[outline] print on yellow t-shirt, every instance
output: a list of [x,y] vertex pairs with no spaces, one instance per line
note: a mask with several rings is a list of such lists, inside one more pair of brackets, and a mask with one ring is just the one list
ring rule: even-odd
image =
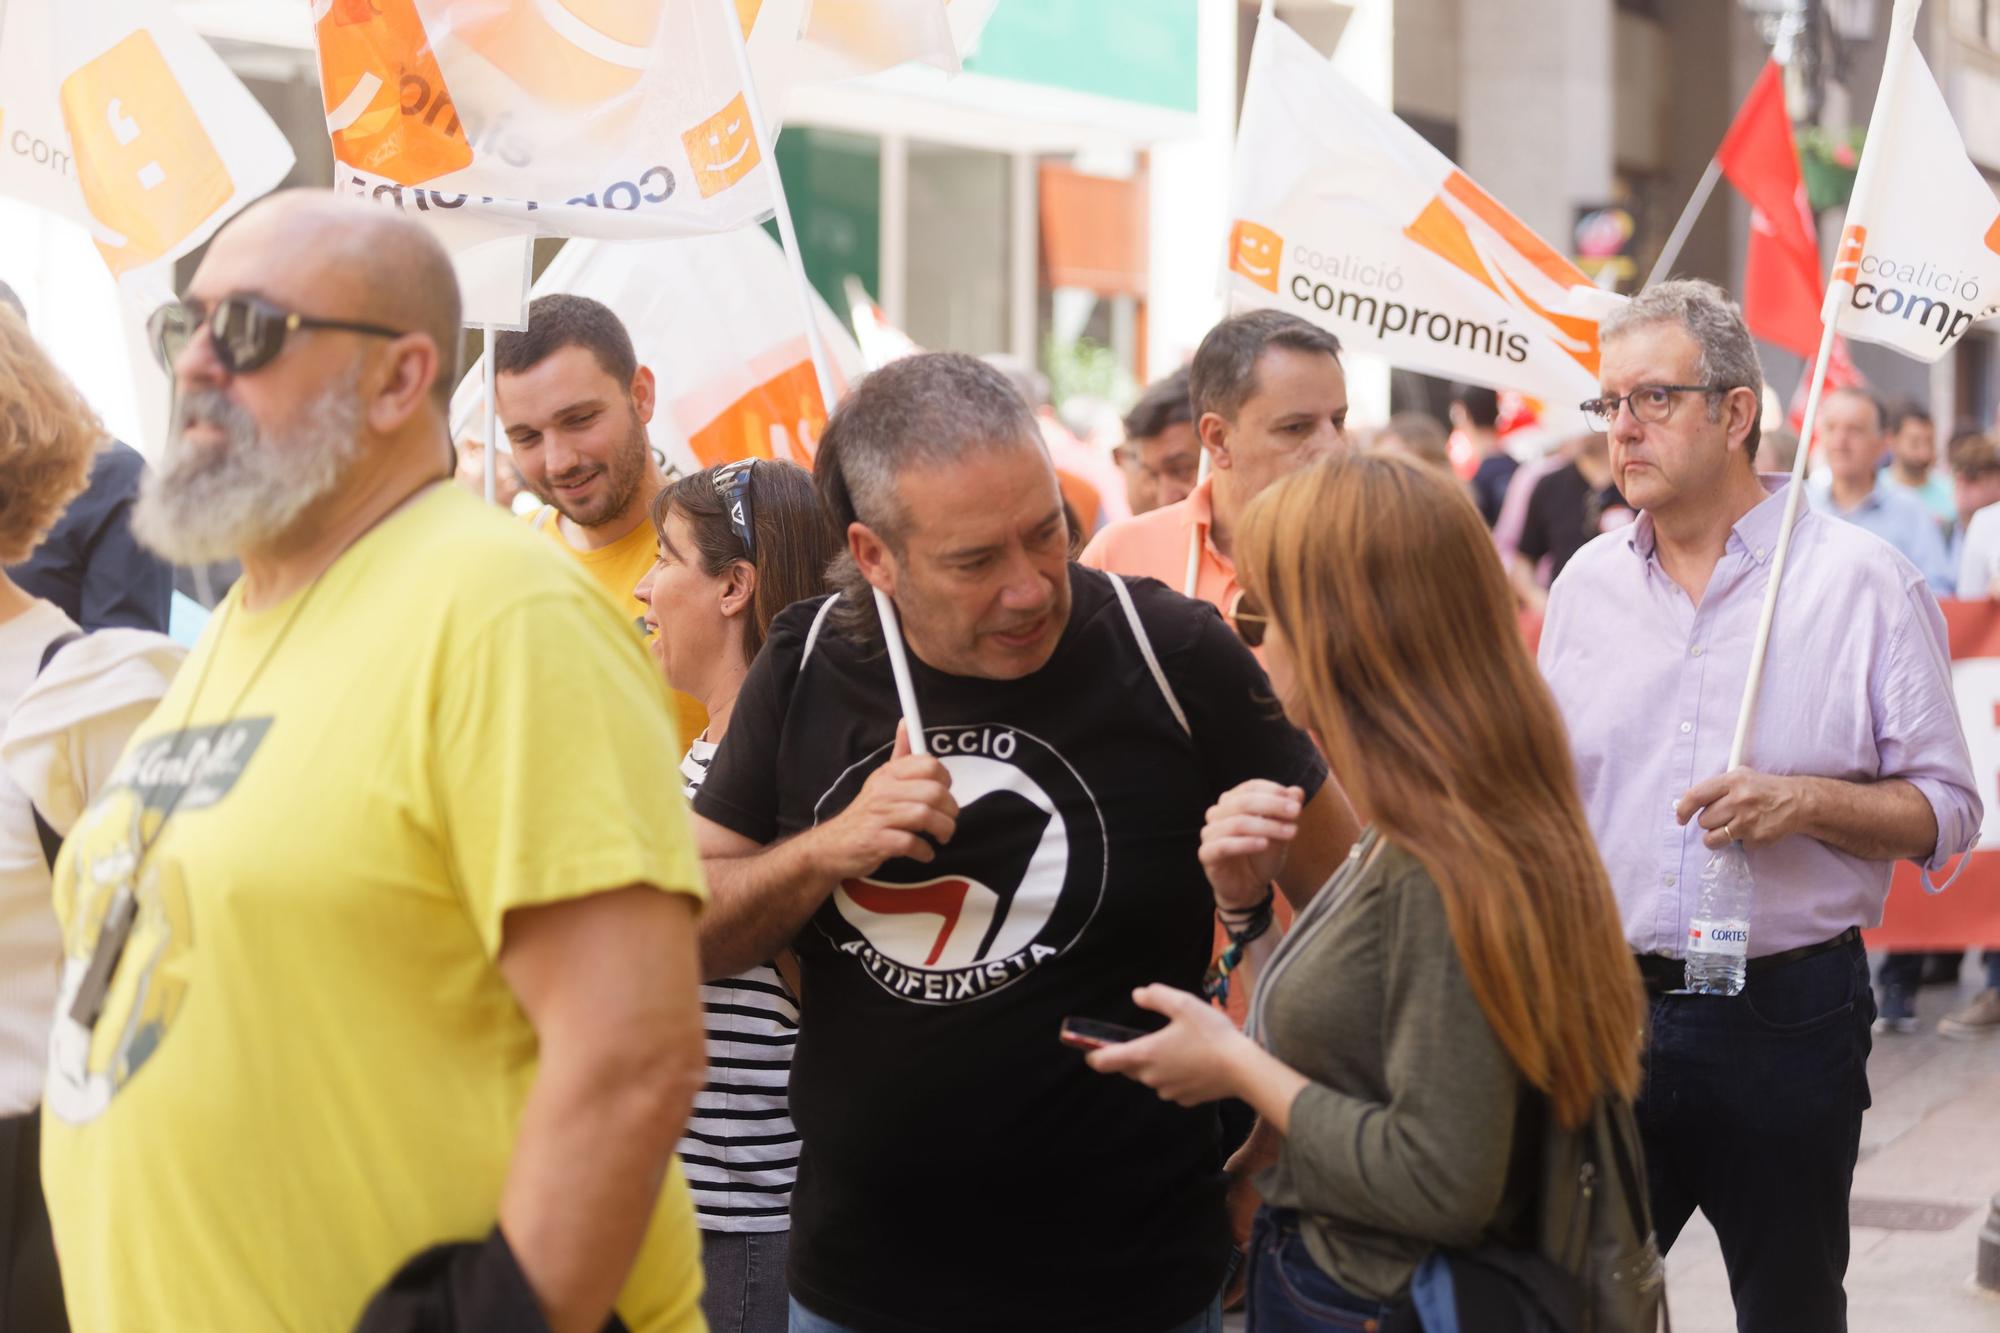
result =
[[[313,586],[276,607],[247,612],[232,594],[65,844],[53,876],[66,958],[43,1115],[43,1174],[74,1327],[108,1333],[198,1329],[333,1333],[351,1329],[369,1297],[414,1254],[441,1242],[481,1240],[494,1225],[537,1062],[537,1040],[497,965],[507,913],[639,883],[698,897],[703,893],[656,670],[575,569],[553,560],[518,526],[447,484],[433,489],[359,539]],[[691,1333],[701,1327],[699,1239],[679,1162],[672,1163],[617,1310],[634,1333]],[[94,1024],[72,1016],[113,903],[137,906]]]

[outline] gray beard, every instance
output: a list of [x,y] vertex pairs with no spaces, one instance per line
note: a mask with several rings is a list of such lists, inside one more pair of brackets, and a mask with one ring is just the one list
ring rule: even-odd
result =
[[[133,512],[132,528],[143,544],[172,563],[193,566],[234,558],[282,539],[308,509],[335,490],[359,452],[360,403],[357,392],[361,367],[356,366],[304,408],[293,431],[266,440],[249,414],[216,390],[199,390],[177,398],[168,441],[158,465],[147,474]],[[226,442],[193,452],[184,441],[184,430],[197,423],[212,424],[226,432]]]

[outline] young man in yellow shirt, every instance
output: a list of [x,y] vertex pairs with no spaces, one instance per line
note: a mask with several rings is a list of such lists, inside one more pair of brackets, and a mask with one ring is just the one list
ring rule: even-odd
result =
[[[511,442],[515,466],[526,485],[546,503],[529,521],[586,571],[642,637],[646,634],[634,590],[655,562],[656,544],[647,508],[666,483],[662,464],[650,446],[647,429],[656,405],[655,375],[638,361],[628,332],[614,311],[592,298],[560,293],[541,296],[531,303],[528,329],[499,335],[494,345],[497,411]],[[697,701],[676,691],[673,706],[683,742],[701,735],[707,718]]]

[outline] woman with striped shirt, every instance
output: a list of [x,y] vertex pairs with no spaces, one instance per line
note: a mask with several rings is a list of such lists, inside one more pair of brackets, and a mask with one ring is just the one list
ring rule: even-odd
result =
[[[744,460],[684,477],[658,494],[650,508],[658,545],[657,560],[635,590],[654,638],[650,645],[669,686],[695,697],[710,719],[680,764],[689,797],[701,783],[728,723],[739,689],[774,617],[792,602],[824,593],[824,572],[838,549],[807,472],[796,465],[769,460]],[[787,1324],[786,1243],[800,1141],[790,1119],[787,1090],[798,1017],[796,969],[783,957],[703,987],[710,1080],[697,1099],[679,1150],[703,1235],[704,1312],[715,1333],[782,1333]]]

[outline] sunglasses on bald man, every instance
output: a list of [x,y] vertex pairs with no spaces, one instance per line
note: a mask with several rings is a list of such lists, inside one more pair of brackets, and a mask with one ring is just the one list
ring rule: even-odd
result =
[[372,323],[318,318],[285,309],[259,297],[236,294],[205,307],[200,302],[178,301],[159,307],[148,320],[148,333],[164,368],[171,372],[176,360],[196,334],[205,329],[217,361],[232,375],[251,373],[270,363],[282,350],[288,337],[296,331],[335,330],[394,339],[405,332]]

